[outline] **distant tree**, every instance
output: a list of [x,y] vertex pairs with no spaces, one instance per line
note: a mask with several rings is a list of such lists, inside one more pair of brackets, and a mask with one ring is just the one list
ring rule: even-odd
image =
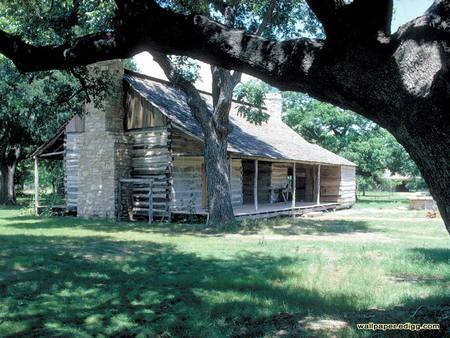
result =
[[298,93],[288,92],[283,94],[284,121],[306,139],[340,155],[354,162],[357,166],[358,182],[363,191],[381,184],[386,170],[391,172],[415,177],[419,175],[417,167],[405,150],[390,133],[373,122],[352,112],[312,99],[306,95]]
[[[168,0],[106,0],[38,1],[20,0],[3,2],[13,9],[7,14],[6,21],[25,12],[32,13],[35,25],[27,31],[38,28],[47,33],[61,26],[77,29],[72,37],[50,42],[28,37],[25,31],[4,25],[4,15],[0,21],[0,52],[12,59],[17,67],[24,71],[64,69],[106,60],[129,57],[143,51],[189,56],[221,67],[251,74],[282,90],[305,92],[317,99],[357,112],[390,131],[405,148],[418,166],[438,206],[450,234],[450,120],[448,112],[450,101],[449,61],[450,57],[449,38],[450,2],[446,0],[434,0],[426,12],[392,32],[393,0],[332,0],[276,1],[285,5],[280,12],[285,13],[294,28],[300,29],[310,22],[298,13],[299,5],[307,3],[304,13],[313,12],[312,21],[320,24],[324,34],[319,37],[294,30],[292,36],[283,33],[281,28],[268,37],[255,36],[253,27],[247,26],[251,19],[251,14],[246,16],[241,27],[229,27],[205,10],[221,4],[258,4],[258,1],[178,1],[182,3],[203,4],[190,11],[179,10]],[[92,12],[101,7],[100,17],[85,14],[88,6]],[[52,18],[55,5],[65,14]],[[92,25],[92,16],[100,20],[105,25]],[[35,2],[46,9],[35,11],[31,7]],[[79,28],[85,25],[93,29],[86,31]]]
[[72,76],[65,72],[55,71],[50,71],[31,74],[21,74],[7,58],[0,57],[0,108],[0,204],[16,204],[16,198],[14,178],[18,164],[23,160],[39,145],[48,140],[71,114],[81,111],[81,104],[85,97],[79,84]]

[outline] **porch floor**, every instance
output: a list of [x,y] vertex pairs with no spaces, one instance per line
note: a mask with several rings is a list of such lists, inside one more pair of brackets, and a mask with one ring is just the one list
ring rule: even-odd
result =
[[[316,211],[333,210],[339,207],[340,203],[322,203],[318,204],[314,202],[297,202],[293,208],[292,202],[288,202],[274,203],[260,203],[258,206],[258,210],[255,211],[254,204],[245,204],[241,206],[233,208],[235,217],[240,218],[267,218],[280,216],[299,215],[309,212]],[[206,209],[187,210],[183,210],[180,209],[171,211],[172,214],[186,214],[209,215]]]
[[254,204],[246,204],[242,206],[234,208],[234,213],[236,217],[241,218],[249,217],[260,218],[274,217],[284,215],[300,215],[308,212],[315,211],[331,210],[336,209],[339,205],[339,203],[322,203],[318,204],[314,202],[298,202],[292,207],[292,202],[288,202],[274,203],[266,203],[258,205],[258,210],[255,210]]

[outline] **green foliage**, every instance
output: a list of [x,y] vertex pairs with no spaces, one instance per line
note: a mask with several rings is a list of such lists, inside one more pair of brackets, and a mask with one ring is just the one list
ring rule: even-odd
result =
[[266,93],[268,90],[268,85],[258,80],[250,80],[244,84],[240,84],[236,87],[234,96],[236,100],[243,104],[238,107],[238,113],[249,121],[260,126],[263,122],[267,122],[270,116],[263,109],[264,102]]
[[176,70],[179,76],[186,80],[190,82],[195,82],[201,78],[199,73],[200,69],[198,62],[188,57],[184,56],[171,56],[170,59],[172,64]]
[[138,72],[139,70],[139,68],[135,61],[133,59],[129,58],[124,60],[124,68],[133,71]]
[[82,97],[79,85],[68,73],[56,71],[21,75],[11,62],[4,57],[0,57],[0,76],[2,80],[0,84],[0,157],[6,153],[11,147],[20,146],[26,156],[33,148],[50,138],[67,118],[72,114],[81,112]]
[[[214,19],[220,22],[224,22],[223,10],[225,4],[234,9],[234,27],[244,29],[250,32],[255,32],[261,23],[269,8],[271,0],[233,0],[224,2],[215,0],[214,1],[196,0],[162,0],[158,2],[164,6],[182,13],[198,13],[209,16]],[[303,35],[318,37],[323,36],[323,32],[322,27],[304,0],[277,0],[271,17],[270,24],[264,31],[262,35],[269,38],[291,38]]]
[[110,28],[112,24],[111,20],[114,12],[115,6],[113,0],[61,0],[57,1],[51,0],[28,0],[8,1],[2,0],[0,3],[0,27],[11,33],[19,34],[27,40],[36,44],[57,43],[68,41],[85,34],[95,33],[99,30],[104,30]]
[[307,140],[317,144],[346,158],[358,165],[358,187],[365,190],[381,186],[386,170],[404,175],[418,176],[419,172],[416,166],[402,146],[396,141],[394,137],[385,130],[367,119],[356,114],[310,98],[304,94],[288,92],[283,94],[284,121]]

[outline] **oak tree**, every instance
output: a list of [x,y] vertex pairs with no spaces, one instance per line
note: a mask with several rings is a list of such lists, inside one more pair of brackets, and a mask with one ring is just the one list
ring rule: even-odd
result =
[[436,0],[424,14],[400,27],[397,32],[390,32],[394,0],[305,0],[322,25],[325,34],[324,38],[297,37],[285,40],[275,36],[268,38],[255,35],[241,29],[230,28],[205,15],[194,13],[180,13],[155,0],[115,0],[116,8],[109,27],[52,44],[43,44],[25,39],[15,32],[0,29],[0,52],[12,60],[21,71],[30,71],[65,68],[116,58],[124,58],[142,51],[189,56],[221,67],[251,74],[282,90],[305,92],[315,98],[358,113],[370,119],[386,129],[403,145],[417,165],[438,205],[446,226],[450,232],[450,121],[449,115],[450,97],[449,49],[450,25],[450,4],[448,0]]

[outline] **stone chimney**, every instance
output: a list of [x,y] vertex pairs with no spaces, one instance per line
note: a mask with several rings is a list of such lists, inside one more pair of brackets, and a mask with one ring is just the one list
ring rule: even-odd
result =
[[267,113],[270,114],[271,118],[274,118],[281,121],[282,115],[282,99],[281,92],[272,92],[266,94],[266,98],[264,104],[267,110]]
[[123,62],[119,60],[102,62],[89,66],[90,73],[104,75],[106,71],[111,81],[111,86],[100,108],[95,107],[92,102],[85,105],[85,131],[83,135],[83,142],[80,148],[79,179],[79,188],[77,212],[80,218],[114,218],[116,214],[116,208],[118,180],[125,175],[128,167],[127,163],[128,149],[123,127],[124,116],[123,101]]

